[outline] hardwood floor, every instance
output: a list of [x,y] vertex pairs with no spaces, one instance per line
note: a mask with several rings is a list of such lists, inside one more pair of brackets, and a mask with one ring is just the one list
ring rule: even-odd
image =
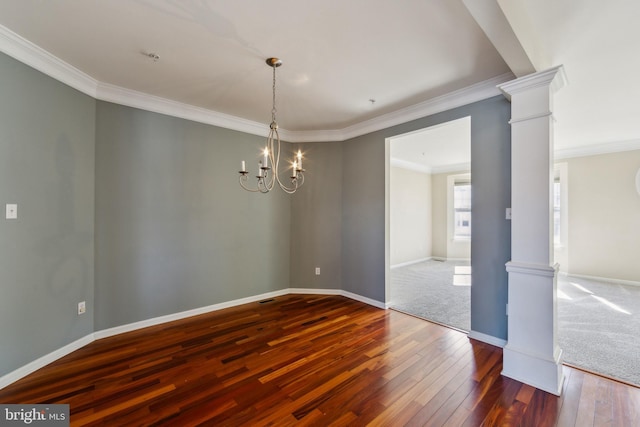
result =
[[266,302],[240,306],[99,340],[0,390],[0,403],[69,403],[71,410],[71,425],[161,425],[184,426],[207,425],[277,425],[358,426],[362,425],[417,426],[556,426],[640,426],[640,389],[565,367],[567,378],[561,398],[501,376],[502,350],[467,338],[465,334],[390,310],[382,310],[339,296],[288,295]]

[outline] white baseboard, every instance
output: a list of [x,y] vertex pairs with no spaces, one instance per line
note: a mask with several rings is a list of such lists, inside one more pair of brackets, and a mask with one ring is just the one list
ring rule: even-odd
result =
[[438,257],[432,257],[433,260],[438,261],[445,262],[449,261],[456,262],[471,262],[471,259],[469,258],[456,258]]
[[353,293],[339,289],[321,289],[299,288],[289,288],[289,294],[307,294],[330,295],[338,295],[364,303],[381,309],[388,309],[389,305],[385,303],[375,300]]
[[397,264],[390,266],[390,269],[394,269],[403,267],[423,262],[428,261],[432,259],[432,257],[426,257],[428,258],[423,258],[415,260]]
[[640,286],[640,281],[634,281],[618,279],[602,277],[585,275],[568,273],[564,272],[561,272],[558,274],[566,278],[573,277],[603,282],[609,282],[626,285],[635,286]]
[[307,294],[330,295],[341,295],[342,290],[338,289],[323,289],[301,288],[289,288],[287,294]]
[[375,300],[347,291],[341,290],[340,295],[378,308],[383,309],[389,309],[388,304]]
[[62,347],[27,364],[1,377],[0,378],[0,389],[1,389],[28,375],[37,370],[77,350],[94,341],[94,334],[92,333],[88,335]]
[[469,262],[472,260],[469,258],[454,258],[440,257],[435,256],[431,257],[423,258],[410,261],[392,265],[389,269],[394,269],[404,267],[423,262],[431,260],[439,261],[444,262],[448,261],[459,262]]
[[284,289],[258,295],[220,303],[167,315],[144,320],[99,331],[94,333],[95,339],[100,339],[152,326],[186,318],[244,304],[259,301],[284,295],[290,293],[288,289]]
[[468,337],[472,339],[486,343],[497,347],[504,348],[508,341],[496,337],[475,331],[472,330],[468,333]]
[[0,378],[0,390],[37,370],[96,340],[117,335],[128,332],[194,316],[240,305],[285,295],[294,294],[340,295],[382,309],[388,308],[384,303],[346,291],[335,289],[289,288],[198,308],[168,315],[153,318],[94,332],[65,346],[39,358],[5,375]]

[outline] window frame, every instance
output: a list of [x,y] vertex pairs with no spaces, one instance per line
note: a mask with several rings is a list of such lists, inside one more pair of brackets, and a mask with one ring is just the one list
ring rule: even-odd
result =
[[[453,184],[453,207],[452,211],[453,231],[453,240],[460,241],[471,240],[472,214],[472,185],[469,179],[454,179]],[[460,207],[458,204],[460,198],[456,196],[456,188],[460,188],[463,187],[468,187],[468,197],[464,197],[464,201],[468,201],[464,206]],[[468,214],[468,225],[460,227],[458,224],[460,218],[460,214]],[[468,233],[459,233],[460,228],[464,228],[468,229]]]

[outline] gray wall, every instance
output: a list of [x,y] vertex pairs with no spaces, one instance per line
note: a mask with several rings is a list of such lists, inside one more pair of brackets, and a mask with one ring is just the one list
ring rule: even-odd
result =
[[[351,139],[342,143],[342,198],[340,203],[342,211],[342,251],[341,273],[342,289],[381,302],[386,300],[385,273],[385,193],[389,188],[385,178],[385,142],[387,138],[471,115],[471,170],[474,188],[473,195],[472,259],[473,275],[471,318],[472,330],[506,340],[506,324],[505,305],[507,301],[507,278],[505,264],[510,258],[510,222],[505,220],[504,211],[510,204],[510,105],[502,96],[493,98]],[[324,241],[338,226],[332,224],[327,228],[319,228],[305,234],[306,246],[334,250],[334,246],[315,245],[315,241]],[[326,179],[336,165],[316,164],[316,172],[320,179]],[[316,209],[330,209],[323,205],[328,199],[319,199],[306,204],[303,213],[312,212]],[[297,204],[293,204],[292,217],[302,216]],[[313,255],[319,258],[331,256],[326,253]],[[294,228],[291,235],[296,235],[299,231]]]
[[99,101],[97,105],[96,154],[96,330],[102,329],[289,287],[290,197],[278,190],[268,194],[255,194],[244,191],[237,182],[241,159],[245,160],[249,171],[257,170],[257,160],[265,138]]
[[505,219],[505,209],[511,206],[511,131],[508,122],[511,116],[509,103],[500,96],[474,105],[480,108],[471,108],[471,174],[473,190],[472,195],[472,230],[471,253],[472,276],[471,299],[471,330],[507,340],[507,325],[506,306],[508,299],[508,278],[505,265],[511,258],[511,222]]
[[[342,218],[342,143],[334,142],[331,143],[314,143],[296,144],[295,148],[303,151],[305,159],[303,165],[305,169],[305,184],[291,197],[291,288],[342,289]],[[315,275],[315,267],[321,268],[321,275]]]
[[[0,376],[93,332],[94,257],[93,253],[94,231],[94,164],[95,100],[52,79],[0,53],[0,206],[2,210],[0,221],[0,346]],[[6,220],[4,214],[5,203],[18,203],[18,220]],[[78,317],[76,304],[81,301],[87,301],[89,313]]]
[[388,131],[380,131],[343,142],[343,167],[342,202],[343,210],[342,219],[343,223],[342,248],[343,257],[342,282],[342,289],[381,302],[385,302],[385,137]]

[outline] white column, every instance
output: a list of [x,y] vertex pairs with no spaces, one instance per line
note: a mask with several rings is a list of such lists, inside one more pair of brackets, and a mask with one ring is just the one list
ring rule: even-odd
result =
[[506,96],[511,99],[512,157],[511,169],[512,201],[512,256],[506,267],[509,276],[508,293],[508,340],[503,353],[503,375],[557,395],[561,392],[563,380],[562,363],[562,352],[557,344],[556,331],[556,284],[557,266],[553,264],[553,218],[552,214],[553,158],[553,93],[566,83],[562,66],[525,76],[499,86]]

